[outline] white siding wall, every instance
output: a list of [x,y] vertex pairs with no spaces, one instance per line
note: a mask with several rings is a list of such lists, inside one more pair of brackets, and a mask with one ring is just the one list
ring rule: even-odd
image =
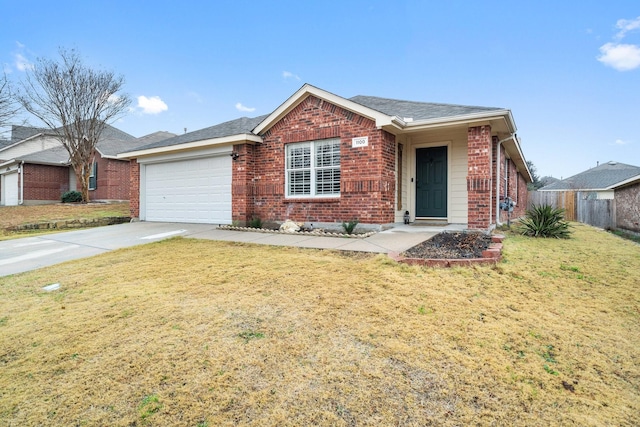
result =
[[413,218],[415,214],[415,195],[413,178],[415,178],[415,152],[417,148],[441,146],[448,146],[448,222],[464,224],[468,223],[467,192],[466,184],[467,170],[467,127],[455,129],[426,132],[406,137],[399,138],[399,143],[404,143],[403,164],[398,166],[403,168],[403,180],[402,193],[403,209],[396,211],[396,222],[402,222],[404,211],[409,210]]
[[48,137],[38,137],[18,144],[12,147],[6,149],[0,152],[0,159],[9,160],[22,156],[33,153],[56,147],[61,145],[59,141],[52,137]]

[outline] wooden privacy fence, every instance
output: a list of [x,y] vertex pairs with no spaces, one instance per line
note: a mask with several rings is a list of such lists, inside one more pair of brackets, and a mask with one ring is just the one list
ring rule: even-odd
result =
[[615,199],[597,199],[591,198],[592,192],[567,191],[561,192],[545,192],[531,191],[528,196],[528,209],[535,205],[548,205],[565,210],[565,219],[572,221],[577,221],[605,229],[612,229],[616,228]]

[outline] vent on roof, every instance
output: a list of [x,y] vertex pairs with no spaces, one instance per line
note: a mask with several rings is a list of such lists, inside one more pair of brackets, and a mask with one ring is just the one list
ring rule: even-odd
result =
[[610,160],[609,165],[617,165],[617,162],[615,161],[611,161]]
[[413,118],[409,117],[403,117],[403,121],[406,123],[413,122]]

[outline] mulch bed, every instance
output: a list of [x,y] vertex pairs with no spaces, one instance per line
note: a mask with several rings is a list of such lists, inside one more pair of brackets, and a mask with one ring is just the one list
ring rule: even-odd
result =
[[491,243],[491,236],[484,233],[466,232],[443,232],[436,235],[432,238],[413,247],[400,254],[407,258],[442,259],[467,259],[482,258],[482,252],[488,248]]

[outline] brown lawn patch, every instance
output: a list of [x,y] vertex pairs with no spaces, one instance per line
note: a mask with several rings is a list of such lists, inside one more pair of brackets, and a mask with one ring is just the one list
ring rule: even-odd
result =
[[[513,236],[505,240],[503,261],[496,267],[443,270],[398,265],[384,256],[346,256],[331,252],[204,241],[177,238],[1,279],[0,288],[0,422],[6,425],[292,425],[637,425],[640,421],[640,361],[637,356],[640,339],[640,247],[588,226],[577,225],[572,240],[544,240]],[[44,292],[42,286],[60,282],[60,291]]]

